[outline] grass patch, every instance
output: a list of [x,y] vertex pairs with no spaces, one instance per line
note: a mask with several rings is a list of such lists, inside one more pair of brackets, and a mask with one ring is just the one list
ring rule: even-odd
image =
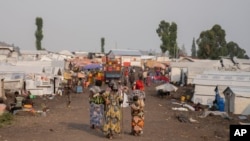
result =
[[14,118],[12,114],[10,113],[4,113],[4,114],[0,116],[0,128],[6,125],[10,125],[12,122]]

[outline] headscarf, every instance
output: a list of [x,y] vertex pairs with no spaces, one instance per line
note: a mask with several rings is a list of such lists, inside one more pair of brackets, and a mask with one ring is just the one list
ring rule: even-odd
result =
[[94,94],[102,92],[101,91],[100,87],[96,86],[93,86],[88,90]]

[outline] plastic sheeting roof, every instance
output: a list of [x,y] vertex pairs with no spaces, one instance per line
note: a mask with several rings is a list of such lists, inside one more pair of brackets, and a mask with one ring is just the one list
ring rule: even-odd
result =
[[213,86],[217,85],[228,86],[246,86],[250,87],[250,76],[240,76],[224,75],[219,75],[221,76],[215,75],[198,75],[194,78],[193,82],[194,84],[203,85],[209,85]]

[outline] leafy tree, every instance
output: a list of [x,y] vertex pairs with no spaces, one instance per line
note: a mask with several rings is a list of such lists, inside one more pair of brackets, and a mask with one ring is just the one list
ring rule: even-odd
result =
[[222,48],[226,46],[226,42],[225,37],[226,36],[225,32],[221,27],[220,25],[214,25],[212,28],[212,29],[205,31],[201,32],[200,36],[197,40],[198,48],[199,46],[197,53],[198,58],[208,59],[206,58],[214,59],[218,59],[221,54],[223,54],[224,53],[218,51],[222,51],[221,47]]
[[229,42],[229,44],[228,42],[226,46],[227,50],[227,54],[231,56],[229,57],[234,57],[234,56],[238,58],[245,58],[245,55],[246,51],[245,50],[240,48],[237,43],[236,43],[232,41]]
[[41,17],[37,17],[36,20],[37,29],[35,33],[36,41],[36,49],[38,50],[42,50],[41,40],[43,39],[43,33],[42,29],[43,25],[43,21]]
[[163,54],[167,51],[169,51],[169,55],[171,56],[175,56],[176,51],[177,49],[177,45],[176,47],[177,43],[176,41],[177,37],[177,24],[173,22],[171,24],[167,22],[165,22],[164,20],[160,22],[159,26],[156,31],[156,32],[161,39],[162,43],[160,47]]
[[105,53],[104,44],[105,46],[105,38],[103,36],[101,39],[101,52],[104,53]]
[[245,50],[240,48],[236,42],[230,41],[228,44],[225,39],[226,34],[224,30],[222,29],[220,25],[214,25],[211,30],[203,31],[200,34],[200,36],[196,41],[199,47],[197,53],[198,58],[207,59],[207,58],[212,59],[219,59],[221,55],[222,56],[227,56],[241,58],[248,58],[248,57]]
[[196,51],[195,38],[193,38],[192,48],[191,51],[191,55],[192,57],[196,57]]

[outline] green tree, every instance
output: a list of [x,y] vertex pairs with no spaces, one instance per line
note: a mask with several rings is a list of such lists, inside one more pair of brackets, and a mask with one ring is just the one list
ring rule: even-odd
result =
[[196,57],[196,49],[195,38],[193,38],[192,47],[191,51],[191,55],[192,57]]
[[42,47],[41,42],[43,38],[43,33],[42,29],[43,25],[43,21],[41,17],[37,17],[36,19],[36,23],[37,29],[35,33],[36,41],[36,49],[38,50],[42,50]]
[[169,51],[169,55],[173,57],[174,57],[177,49],[178,49],[176,45],[177,45],[176,38],[177,40],[177,24],[173,22],[171,24],[167,22],[165,22],[164,20],[160,22],[159,26],[156,31],[156,32],[161,39],[162,43],[160,46],[161,50],[163,54],[167,51]]
[[104,44],[105,46],[105,38],[103,36],[101,39],[101,52],[104,53],[105,53]]
[[245,57],[246,51],[245,50],[240,48],[237,43],[236,43],[232,41],[228,42],[230,43],[227,43],[226,49],[227,47],[227,53],[230,57],[234,57],[234,56],[238,58],[247,58]]
[[220,25],[214,25],[212,28],[212,29],[206,31],[202,31],[199,38],[198,38],[196,42],[197,42],[198,48],[199,46],[197,53],[198,58],[207,59],[207,58],[212,59],[218,59],[220,55],[224,54],[223,53],[219,51],[222,51],[221,47],[222,48],[226,46],[226,42],[225,38],[226,34],[224,30],[222,29]]
[[245,50],[240,48],[236,42],[230,41],[228,44],[225,39],[226,34],[225,30],[222,29],[220,25],[214,25],[211,29],[206,31],[202,31],[200,34],[200,36],[196,41],[199,48],[198,47],[197,56],[198,58],[207,59],[218,59],[222,56],[227,56],[241,58],[248,58],[248,57]]

